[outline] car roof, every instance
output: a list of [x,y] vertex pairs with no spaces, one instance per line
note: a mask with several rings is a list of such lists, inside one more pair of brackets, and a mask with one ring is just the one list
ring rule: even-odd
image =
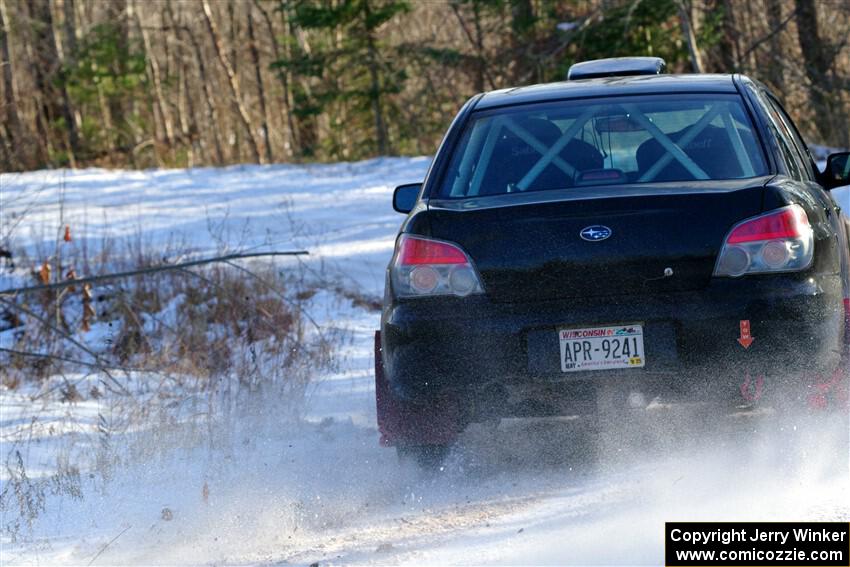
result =
[[511,105],[579,98],[644,94],[687,93],[737,93],[732,74],[680,74],[672,75],[662,74],[619,77],[610,77],[550,83],[504,89],[485,93],[475,105],[475,109],[485,109]]

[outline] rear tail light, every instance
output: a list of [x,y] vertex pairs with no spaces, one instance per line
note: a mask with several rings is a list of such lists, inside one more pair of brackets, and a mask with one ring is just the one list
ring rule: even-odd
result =
[[391,267],[391,275],[394,291],[398,297],[416,297],[442,295],[466,296],[475,293],[481,293],[482,289],[477,272],[465,252],[458,246],[451,243],[402,234],[398,239],[394,258]]
[[715,268],[714,276],[736,277],[753,274],[800,271],[807,269],[812,263],[814,248],[813,232],[804,209],[798,205],[791,205],[744,221],[735,226],[726,238]]

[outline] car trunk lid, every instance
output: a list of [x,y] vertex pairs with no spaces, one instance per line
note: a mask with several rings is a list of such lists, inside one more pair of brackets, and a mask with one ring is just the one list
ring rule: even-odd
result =
[[[696,182],[607,188],[602,187],[522,194],[512,194],[455,201],[432,201],[429,206],[430,231],[434,238],[455,242],[466,250],[481,275],[485,292],[493,301],[514,302],[698,290],[708,285],[724,238],[730,228],[740,220],[761,213],[764,178],[744,180]],[[610,230],[610,236],[603,238],[606,229]]]

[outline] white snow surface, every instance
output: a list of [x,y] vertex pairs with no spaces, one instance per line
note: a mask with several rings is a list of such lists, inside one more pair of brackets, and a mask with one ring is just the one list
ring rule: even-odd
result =
[[70,225],[76,246],[100,247],[105,237],[118,244],[142,235],[147,246],[193,248],[199,257],[224,249],[232,251],[255,251],[309,249],[311,255],[335,268],[338,275],[348,278],[353,285],[376,297],[383,293],[383,270],[392,251],[394,235],[402,217],[391,208],[391,191],[395,184],[422,181],[431,161],[428,157],[400,159],[382,158],[362,162],[325,165],[285,165],[131,171],[111,171],[98,169],[45,171],[0,175],[2,216],[1,238],[12,231],[30,247],[44,246],[51,251],[63,225]]
[[[323,325],[347,329],[350,339],[341,344],[339,371],[315,378],[300,419],[276,418],[274,400],[262,400],[255,415],[232,429],[232,442],[217,448],[175,445],[117,470],[108,484],[83,478],[83,499],[48,495],[45,514],[37,518],[26,541],[0,540],[3,564],[326,564],[656,564],[663,564],[663,522],[689,520],[850,520],[850,478],[826,472],[819,438],[790,457],[775,455],[762,444],[765,435],[754,427],[702,432],[697,438],[663,451],[635,449],[609,459],[590,458],[584,430],[504,422],[496,430],[467,434],[442,471],[429,475],[398,461],[393,450],[380,447],[375,423],[372,339],[380,315],[325,292],[316,298],[312,315]],[[309,249],[307,263],[366,296],[381,297],[384,273],[402,217],[391,210],[392,187],[421,180],[428,169],[429,158],[384,158],[351,164],[248,166],[213,169],[128,171],[49,171],[0,175],[0,238],[13,227],[19,246],[52,246],[62,225],[71,224],[77,246],[99,247],[105,238],[131,238],[140,231],[150,244],[188,243],[199,257],[220,250]],[[32,411],[25,393],[1,390],[0,440],[5,444]],[[55,455],[36,449],[64,432],[51,430],[49,416],[76,412],[83,418],[97,416],[97,400],[74,406],[50,406],[32,445],[46,469]],[[844,209],[850,212],[850,187],[833,192]],[[152,442],[172,443],[167,436],[152,433]],[[15,282],[0,275],[0,290]]]

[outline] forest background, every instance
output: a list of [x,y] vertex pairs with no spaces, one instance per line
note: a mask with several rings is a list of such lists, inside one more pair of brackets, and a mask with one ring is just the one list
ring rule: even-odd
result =
[[385,155],[431,155],[460,104],[476,92],[563,79],[571,63],[600,57],[643,55],[663,56],[672,72],[742,72],[767,84],[780,95],[809,142],[850,148],[850,0],[167,0],[0,0],[0,171],[89,166],[132,168],[214,166],[240,163],[347,161]]

